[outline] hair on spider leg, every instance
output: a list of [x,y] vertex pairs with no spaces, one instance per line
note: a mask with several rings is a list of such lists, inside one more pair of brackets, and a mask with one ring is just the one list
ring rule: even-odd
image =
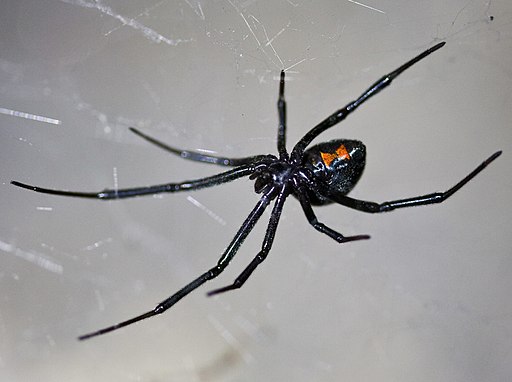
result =
[[426,50],[379,79],[358,97],[330,115],[307,132],[294,146],[290,153],[286,147],[286,124],[285,71],[280,72],[278,102],[277,155],[269,154],[232,158],[204,154],[196,151],[176,148],[160,141],[132,127],[131,131],[141,138],[168,152],[188,160],[208,163],[229,168],[223,172],[203,178],[148,186],[93,192],[69,191],[45,188],[14,181],[13,185],[33,191],[47,194],[105,200],[120,199],[163,193],[190,191],[221,185],[247,176],[254,181],[254,191],[261,196],[258,201],[242,224],[216,264],[157,305],[154,309],[125,321],[81,336],[80,341],[110,332],[165,312],[183,298],[208,281],[217,277],[226,268],[269,205],[273,205],[261,249],[249,264],[231,284],[207,292],[211,296],[241,287],[261,263],[265,260],[271,249],[284,204],[288,196],[292,195],[297,198],[310,225],[315,229],[339,243],[368,239],[370,235],[362,234],[345,236],[321,222],[316,217],[313,206],[330,204],[334,203],[367,213],[379,213],[401,208],[441,203],[458,191],[499,156],[501,151],[495,152],[461,180],[446,191],[429,193],[424,195],[388,201],[380,203],[352,198],[347,195],[356,185],[364,170],[366,158],[366,146],[358,140],[336,139],[309,147],[312,141],[325,131],[342,121],[362,104],[388,86],[395,78],[427,56],[444,46],[446,42],[441,42]]

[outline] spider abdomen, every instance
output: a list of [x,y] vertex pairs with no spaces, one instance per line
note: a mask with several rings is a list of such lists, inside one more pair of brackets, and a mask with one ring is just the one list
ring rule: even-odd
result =
[[303,165],[312,171],[315,177],[322,186],[316,190],[308,192],[312,203],[317,205],[331,203],[327,195],[347,194],[355,185],[361,176],[365,165],[366,149],[364,144],[358,140],[338,139],[318,144],[305,151]]

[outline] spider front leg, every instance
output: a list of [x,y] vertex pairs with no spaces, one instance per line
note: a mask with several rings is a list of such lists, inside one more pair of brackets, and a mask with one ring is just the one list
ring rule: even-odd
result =
[[119,189],[106,189],[100,192],[89,192],[69,191],[50,189],[30,185],[16,181],[10,181],[13,185],[30,190],[41,193],[65,196],[88,198],[106,200],[127,198],[146,195],[151,195],[161,193],[174,193],[174,192],[195,190],[233,181],[241,177],[247,176],[251,174],[255,171],[259,164],[247,164],[222,173],[208,177],[177,183],[171,183],[142,187]]
[[216,278],[228,265],[267,207],[271,201],[276,195],[276,189],[272,188],[260,198],[258,203],[251,212],[242,225],[235,236],[218,261],[216,265],[183,287],[183,288],[160,303],[152,310],[130,319],[114,325],[78,337],[79,340],[83,340],[110,332],[132,324],[145,319],[161,314],[173,306],[180,300],[202,285],[207,281]]
[[311,225],[318,231],[325,234],[333,239],[339,243],[343,243],[351,241],[370,239],[369,235],[344,236],[340,233],[330,228],[323,223],[319,222],[314,212],[309,199],[307,195],[307,191],[303,188],[299,188],[296,194],[303,209],[305,215]]
[[283,187],[278,196],[272,211],[261,250],[251,262],[235,280],[233,283],[227,286],[213,290],[206,294],[210,296],[231,290],[240,288],[250,276],[257,267],[260,264],[265,260],[272,246],[279,221],[286,197],[288,196],[287,190]]
[[456,185],[444,192],[437,192],[415,197],[379,203],[355,199],[344,195],[328,195],[329,199],[350,208],[369,213],[376,213],[385,212],[401,208],[423,205],[442,203],[460,189],[478,174],[493,161],[501,155],[502,151],[498,151],[492,155],[483,162],[469,174],[456,184]]

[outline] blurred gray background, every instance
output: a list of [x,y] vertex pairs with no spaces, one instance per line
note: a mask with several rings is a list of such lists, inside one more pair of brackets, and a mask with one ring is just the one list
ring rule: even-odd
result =
[[[0,206],[0,380],[5,381],[428,381],[505,381],[512,375],[512,262],[511,227],[512,5],[509,1],[345,1],[51,0],[3,0],[0,15]],[[206,299],[205,291],[230,283],[259,250],[269,214],[265,214],[225,274],[186,298],[164,315],[86,342],[77,342],[76,336],[126,319],[148,310],[214,264],[258,199],[248,179],[198,192],[106,202],[37,194],[10,186],[12,180],[61,189],[99,191],[106,187],[128,187],[197,178],[218,172],[223,169],[178,159],[131,134],[130,125],[175,146],[233,156],[276,152],[278,71],[287,68],[288,140],[290,146],[317,122],[361,93],[376,79],[441,40],[447,45],[399,77],[394,84],[321,138],[345,137],[363,140],[368,148],[367,169],[352,196],[378,202],[448,189],[493,152],[502,148],[505,154],[445,204],[371,216],[335,205],[316,209],[320,220],[346,234],[371,234],[372,240],[340,245],[310,228],[297,201],[288,199],[271,254],[241,290]]]

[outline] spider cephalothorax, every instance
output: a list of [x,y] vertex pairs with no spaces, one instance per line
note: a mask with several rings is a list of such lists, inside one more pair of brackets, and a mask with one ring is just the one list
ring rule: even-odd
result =
[[283,188],[291,183],[296,176],[296,167],[284,160],[278,160],[275,156],[272,162],[257,169],[255,171],[250,177],[251,180],[255,180],[254,187],[255,192],[259,194],[267,192],[272,188]]
[[390,84],[394,78],[420,60],[443,46],[444,41],[427,50],[378,80],[358,98],[332,114],[309,131],[294,147],[289,155],[286,146],[286,106],[284,98],[284,70],[280,76],[278,107],[279,121],[277,143],[279,156],[270,155],[259,155],[241,158],[230,158],[206,155],[196,152],[174,148],[133,128],[133,132],[148,141],[185,159],[234,168],[219,174],[200,179],[135,188],[107,190],[99,192],[76,192],[42,188],[15,181],[10,182],[17,186],[42,193],[107,200],[127,198],[136,196],[196,190],[229,182],[245,176],[255,181],[254,188],[260,199],[243,223],[215,266],[208,270],[146,313],[120,323],[79,337],[85,339],[106,333],[162,313],[207,281],[216,277],[225,269],[269,204],[274,201],[273,207],[261,250],[231,285],[211,291],[208,296],[241,287],[261,262],[265,259],[271,248],[285,200],[291,193],[298,199],[308,221],[315,229],[340,243],[357,240],[368,239],[368,235],[345,236],[318,221],[311,204],[335,203],[358,210],[371,213],[389,211],[394,209],[442,202],[452,195],[500,155],[501,150],[493,154],[453,187],[444,192],[438,192],[410,198],[378,203],[350,198],[347,194],[355,185],[363,172],[365,161],[365,146],[357,140],[336,139],[307,148],[312,141],[323,132],[343,120],[360,105]]

